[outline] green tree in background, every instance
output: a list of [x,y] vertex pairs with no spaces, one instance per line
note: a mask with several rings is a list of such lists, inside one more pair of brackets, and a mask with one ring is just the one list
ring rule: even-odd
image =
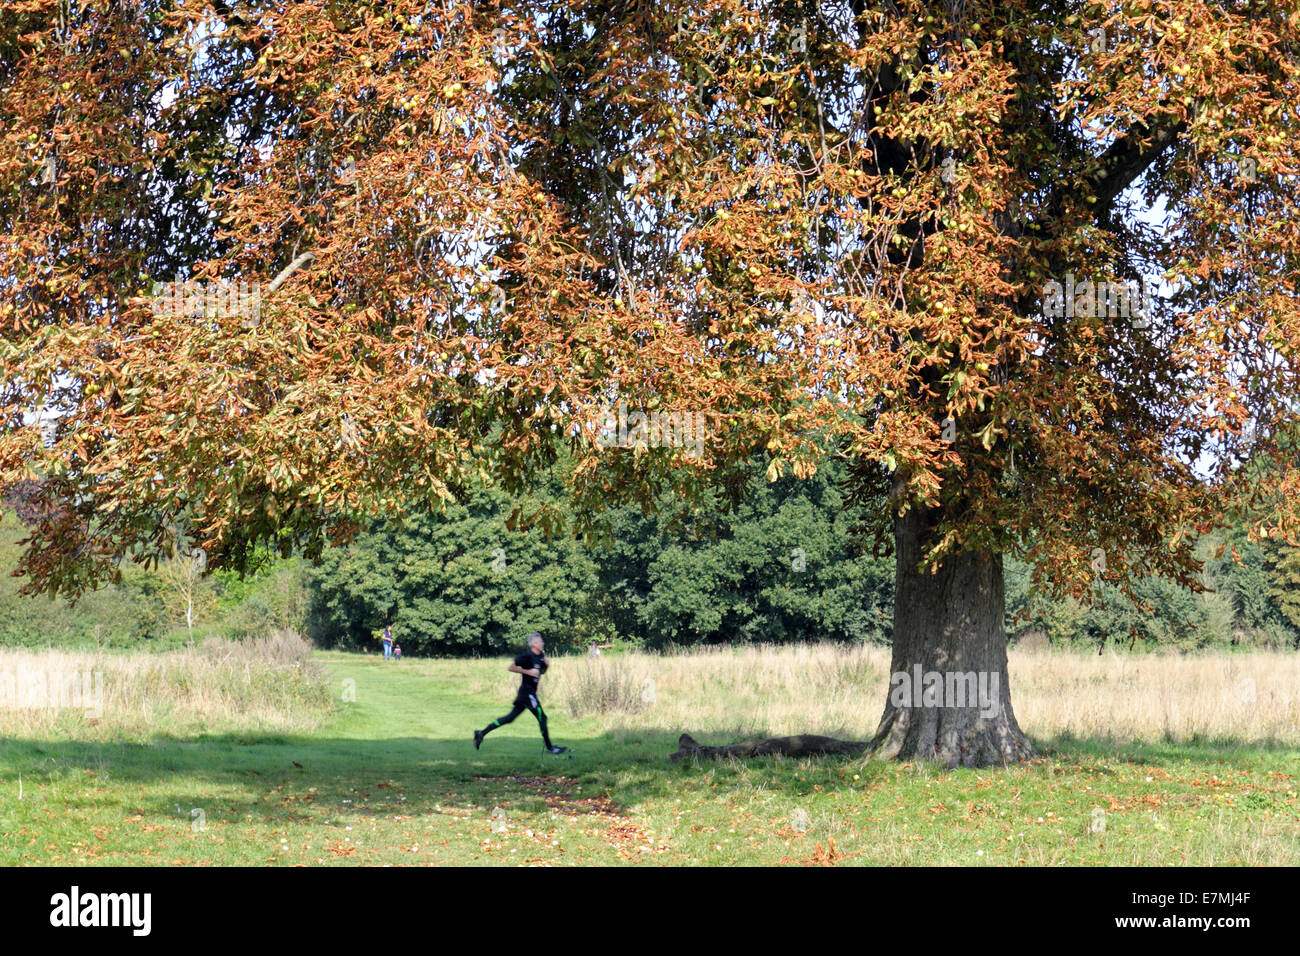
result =
[[1300,578],[1286,581],[1285,572],[1274,569],[1300,557],[1300,549],[1274,542],[1252,543],[1241,526],[1224,535],[1206,538],[1197,545],[1205,564],[1199,580],[1205,590],[1199,594],[1161,578],[1146,578],[1135,582],[1132,600],[1113,584],[1096,584],[1091,604],[1070,597],[1051,599],[1033,590],[1027,566],[1014,560],[1007,563],[1008,631],[1019,638],[1038,633],[1052,645],[1085,644],[1100,648],[1108,643],[1189,650],[1213,646],[1295,647],[1300,634],[1300,618],[1287,618],[1285,608],[1300,596]]
[[87,593],[74,603],[64,598],[52,598],[46,595],[21,595],[23,579],[12,576],[24,548],[19,542],[28,532],[15,512],[6,509],[0,524],[0,646],[91,646],[114,647],[137,646],[159,641],[166,630],[166,608],[161,595],[161,582],[154,574],[135,566],[123,567],[120,582]]
[[278,629],[304,630],[309,598],[305,579],[304,560],[298,555],[284,560],[267,552],[251,572],[242,577],[237,572],[227,569],[217,570],[212,576],[219,599],[215,615],[222,633],[233,639],[260,637]]
[[450,505],[442,515],[413,515],[399,528],[374,527],[343,548],[329,548],[308,575],[312,595],[308,626],[311,636],[326,646],[364,647],[376,645],[370,635],[389,621],[404,652],[431,654],[496,654],[517,646],[529,631],[540,631],[554,649],[582,644],[591,636],[579,630],[582,608],[596,584],[595,564],[576,539],[548,538],[540,531],[511,531],[510,520],[515,501],[498,490],[471,489],[467,504]]
[[[496,491],[474,491],[468,505],[451,507],[444,515],[416,517],[400,529],[375,527],[344,548],[327,548],[320,565],[308,572],[312,597],[310,632],[322,644],[372,646],[372,634],[388,620],[406,651],[443,654],[495,653],[513,646],[530,630],[539,630],[559,648],[620,640],[650,647],[701,643],[888,640],[892,606],[893,562],[855,553],[850,530],[859,513],[845,510],[834,465],[813,479],[768,482],[759,463],[746,478],[739,506],[729,510],[720,493],[694,508],[668,492],[647,512],[632,504],[614,511],[611,538],[583,545],[577,541],[509,530],[513,500]],[[563,499],[552,481],[535,502],[519,504],[521,514],[541,505],[564,510]]]
[[1264,606],[1271,606],[1290,626],[1293,631],[1293,646],[1300,648],[1300,548],[1269,540],[1262,548],[1267,571],[1268,588],[1267,592],[1268,602]]
[[769,483],[756,463],[736,510],[724,509],[719,495],[707,506],[688,513],[672,496],[661,496],[656,513],[645,515],[632,506],[619,509],[613,524],[616,540],[596,552],[602,586],[613,596],[618,629],[649,645],[746,642],[843,641],[888,642],[892,618],[893,562],[856,552],[851,529],[861,512],[845,509],[841,491],[842,465],[834,460],[815,477],[804,481],[788,478]]
[[75,600],[20,594],[23,578],[13,576],[23,549],[21,543],[37,514],[18,495],[10,494],[0,522],[0,646],[44,647],[166,648],[216,635],[239,639],[264,636],[277,628],[303,629],[307,600],[301,558],[278,559],[264,551],[243,577],[233,569],[197,574],[191,558],[181,556],[152,569],[123,560],[118,570],[118,580],[87,592]]

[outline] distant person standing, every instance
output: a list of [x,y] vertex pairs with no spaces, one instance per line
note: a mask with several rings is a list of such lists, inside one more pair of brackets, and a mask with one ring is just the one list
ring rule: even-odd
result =
[[507,670],[521,675],[521,684],[510,713],[494,721],[482,730],[474,731],[474,747],[478,749],[486,735],[495,729],[511,722],[525,710],[530,711],[537,719],[546,751],[552,754],[561,754],[567,752],[569,748],[554,746],[549,737],[547,720],[538,698],[540,676],[547,670],[548,664],[544,656],[544,643],[541,635],[534,631],[527,639],[527,649],[514,660]]
[[394,644],[390,626],[386,625],[383,634],[382,639],[384,659],[388,660],[392,659],[393,649]]
[[393,649],[393,656],[395,660],[400,660],[402,655],[402,651],[399,645],[394,644]]

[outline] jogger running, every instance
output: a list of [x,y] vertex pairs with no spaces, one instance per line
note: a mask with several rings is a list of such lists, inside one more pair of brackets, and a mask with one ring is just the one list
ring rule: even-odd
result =
[[508,671],[522,675],[521,684],[510,713],[494,721],[483,729],[474,731],[474,745],[477,750],[486,735],[495,729],[513,721],[525,710],[530,711],[537,719],[546,751],[552,754],[561,754],[567,752],[568,748],[553,745],[549,737],[546,715],[538,699],[539,677],[547,670],[548,664],[544,656],[544,643],[541,635],[534,631],[527,637],[527,650],[515,658]]

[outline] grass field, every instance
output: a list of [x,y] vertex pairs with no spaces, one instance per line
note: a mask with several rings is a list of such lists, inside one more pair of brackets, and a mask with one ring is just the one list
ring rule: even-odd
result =
[[474,751],[470,732],[507,710],[517,678],[505,672],[506,660],[384,662],[376,656],[296,651],[272,643],[244,656],[214,648],[173,655],[62,656],[36,652],[0,652],[0,675],[23,667],[104,672],[103,713],[92,721],[76,710],[0,709],[0,864],[233,865],[623,864],[1294,865],[1300,861],[1300,662],[1295,655],[1258,654],[1195,658],[1013,653],[1011,669],[1017,716],[1045,754],[1029,766],[975,771],[837,758],[677,764],[666,759],[682,730],[709,744],[797,731],[868,737],[883,704],[889,659],[880,649],[788,648],[656,657],[556,658],[542,685],[555,739],[576,749],[574,760],[542,757],[535,724],[527,713]]

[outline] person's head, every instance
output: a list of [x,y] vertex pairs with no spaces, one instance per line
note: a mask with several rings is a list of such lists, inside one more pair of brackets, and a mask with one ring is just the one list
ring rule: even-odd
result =
[[526,645],[531,652],[540,654],[544,649],[544,642],[541,636],[538,632],[533,632],[526,638]]

